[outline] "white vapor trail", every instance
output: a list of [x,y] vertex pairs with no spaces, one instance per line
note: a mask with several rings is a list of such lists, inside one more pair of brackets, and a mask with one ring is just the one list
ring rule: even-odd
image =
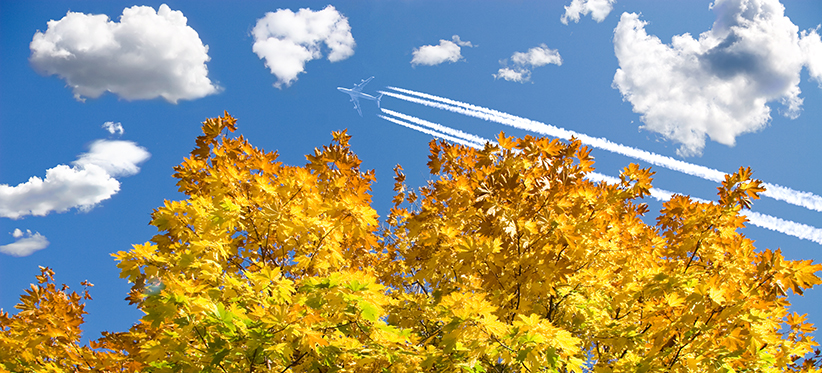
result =
[[[388,86],[389,89],[415,96],[413,97],[392,92],[380,92],[390,96],[403,100],[486,120],[541,134],[568,140],[572,137],[579,139],[583,144],[647,162],[651,164],[708,180],[721,183],[725,178],[725,173],[718,170],[686,162],[669,157],[616,143],[604,138],[598,138],[539,122],[490,109],[424,93]],[[762,182],[766,190],[762,195],[809,209],[822,212],[822,197],[809,192],[799,191],[775,184]]]
[[428,134],[440,139],[451,141],[459,144],[471,147],[476,147],[477,145],[473,142],[464,140],[460,138],[453,137],[448,135],[424,128],[393,118],[382,115],[377,116],[381,118],[402,126],[416,130],[420,132]]
[[[411,116],[386,109],[381,108],[382,112],[407,121],[430,128],[435,131],[457,137],[478,144],[483,144],[489,140],[484,139],[484,138],[445,126],[427,121]],[[428,133],[433,135],[432,133]]]
[[[399,125],[404,126],[435,137],[478,149],[482,149],[486,143],[496,144],[496,142],[439,124],[427,121],[411,116],[386,109],[380,109],[385,113],[428,127],[424,128],[398,119],[382,115],[377,115],[381,118]],[[810,241],[822,245],[822,229],[768,215],[755,212],[746,209],[739,212],[744,215],[752,225]],[[669,200],[677,193],[654,187],[650,189],[651,197],[663,202]],[[586,176],[591,180],[597,182],[605,181],[614,185],[621,181],[614,177],[605,175],[595,172],[591,172]],[[698,198],[690,197],[694,200],[705,203],[711,203],[711,201]]]

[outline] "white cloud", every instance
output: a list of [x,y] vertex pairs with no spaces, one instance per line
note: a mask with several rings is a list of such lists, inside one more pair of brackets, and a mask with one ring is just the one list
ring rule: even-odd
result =
[[522,82],[530,80],[530,70],[514,70],[510,68],[505,67],[500,69],[497,74],[492,75],[497,79],[501,78],[508,81]]
[[538,67],[550,64],[562,65],[561,57],[557,50],[549,49],[544,43],[539,47],[530,48],[527,53],[519,52],[514,53],[511,59],[515,65],[523,65],[521,66],[529,65],[533,67]]
[[138,146],[134,143],[129,141],[96,140],[90,146],[89,152],[80,155],[78,159],[72,163],[77,167],[83,168],[89,165],[95,165],[100,167],[113,177],[122,176],[130,176],[139,172],[138,165],[148,159],[151,155],[143,148]]
[[33,233],[27,229],[25,233],[19,229],[15,229],[11,234],[15,238],[15,242],[7,245],[0,245],[0,253],[2,253],[18,257],[22,257],[30,255],[34,252],[45,248],[49,245],[49,241],[38,232]]
[[452,37],[452,41],[458,45],[460,46],[471,47],[476,47],[469,41],[462,41],[458,35],[453,35]]
[[86,97],[97,98],[107,90],[127,100],[153,99],[159,96],[174,104],[181,99],[196,99],[218,92],[219,88],[211,82],[207,76],[208,47],[203,44],[196,31],[187,25],[187,20],[180,11],[174,11],[164,4],[157,11],[147,6],[135,6],[124,9],[119,22],[113,22],[107,16],[70,12],[60,20],[48,22],[48,28],[45,33],[38,31],[30,44],[31,54],[30,61],[35,69],[45,75],[58,75],[72,88],[75,98],[82,101]]
[[252,49],[278,79],[274,86],[278,88],[290,86],[305,69],[305,62],[323,57],[320,46],[324,43],[329,50],[327,59],[332,63],[346,59],[354,54],[355,42],[347,19],[332,6],[328,6],[319,12],[304,8],[295,13],[288,9],[279,9],[275,12],[269,12],[262,18],[258,20],[252,32],[255,41]]
[[458,35],[453,35],[451,41],[441,39],[439,45],[424,45],[416,49],[412,52],[413,56],[411,63],[413,65],[425,65],[432,66],[447,62],[451,63],[456,62],[463,58],[461,54],[461,46],[474,47],[470,41],[462,41]]
[[567,25],[569,19],[578,24],[581,16],[591,14],[592,19],[599,23],[603,21],[610,13],[616,0],[572,0],[571,4],[564,7],[565,11],[565,14],[561,16],[561,22]]
[[642,114],[643,128],[659,133],[681,145],[677,152],[681,156],[700,155],[707,137],[722,144],[733,146],[737,135],[760,130],[771,120],[769,102],[778,101],[784,105],[783,114],[790,118],[799,117],[802,101],[798,84],[802,67],[808,65],[812,75],[821,82],[819,59],[812,59],[821,49],[819,35],[814,32],[798,34],[798,29],[784,13],[784,7],[776,0],[717,0],[711,7],[718,17],[711,29],[694,38],[689,34],[674,36],[670,45],[664,44],[656,37],[647,34],[644,28],[647,22],[640,20],[638,14],[624,13],[614,33],[615,53],[620,65],[612,83],[632,105],[635,112]]
[[59,165],[46,171],[45,179],[33,176],[26,182],[13,186],[0,183],[0,217],[15,219],[29,215],[44,216],[53,211],[63,212],[76,207],[82,211],[88,211],[100,202],[109,198],[120,190],[120,183],[113,177],[132,175],[140,171],[138,165],[148,159],[150,155],[146,150],[132,142],[122,141],[97,140],[92,144],[88,153],[81,154],[71,167],[64,165]]
[[110,197],[119,191],[120,185],[118,181],[110,176],[101,168],[94,165],[82,168],[60,165],[47,170],[45,179],[33,176],[26,182],[13,187],[5,184],[0,184],[0,216],[15,219],[28,215],[44,216],[53,211],[63,212],[76,207],[83,211],[88,211],[96,204]]
[[411,61],[411,65],[429,65],[427,66],[437,65],[446,62],[457,62],[462,58],[460,46],[453,42],[441,39],[439,45],[424,45],[418,48],[413,51],[413,57]]
[[[497,74],[492,75],[497,79],[501,79],[523,83],[530,80],[531,70],[533,68],[551,64],[562,65],[562,60],[558,51],[553,49],[548,48],[544,43],[539,46],[530,49],[526,52],[516,52],[512,55],[511,60],[513,67],[506,66],[498,70]],[[507,64],[507,60],[500,61],[503,65]]]
[[816,29],[808,31],[802,31],[799,44],[806,62],[806,65],[809,71],[810,76],[819,83],[820,88],[822,88],[822,40],[817,32],[820,27],[818,25]]
[[117,134],[118,136],[123,134],[124,132],[124,128],[120,122],[114,122],[108,121],[103,124],[102,128],[103,128],[108,131],[111,135]]

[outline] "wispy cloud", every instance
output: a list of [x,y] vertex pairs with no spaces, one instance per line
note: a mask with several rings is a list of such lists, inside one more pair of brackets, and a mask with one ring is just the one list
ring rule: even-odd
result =
[[[723,182],[726,174],[718,170],[686,162],[680,160],[615,143],[605,138],[598,138],[539,122],[490,109],[453,100],[415,91],[394,87],[388,87],[389,89],[418,97],[412,97],[392,92],[381,92],[385,95],[420,104],[506,125],[540,134],[568,140],[572,137],[579,139],[583,144],[626,156],[679,172],[715,182]],[[822,211],[822,197],[809,192],[797,191],[790,188],[766,182],[762,184],[767,190],[761,195],[816,211]]]
[[711,29],[694,38],[689,34],[674,36],[670,45],[664,44],[655,36],[647,34],[644,21],[635,13],[623,13],[614,33],[614,47],[619,66],[612,83],[632,105],[635,112],[642,114],[643,128],[656,132],[681,145],[677,151],[680,156],[701,155],[707,138],[732,147],[740,134],[757,131],[767,126],[771,119],[769,102],[779,101],[784,116],[794,119],[800,115],[803,99],[799,97],[800,71],[807,65],[815,78],[822,84],[822,63],[812,59],[822,53],[821,39],[815,31],[798,34],[798,29],[784,13],[784,7],[776,0],[718,0],[711,6],[717,17]]
[[124,10],[119,22],[112,22],[107,16],[70,12],[62,19],[49,21],[47,31],[35,33],[30,45],[31,53],[30,62],[37,71],[46,75],[59,75],[73,91],[75,98],[82,101],[87,97],[96,98],[108,90],[127,100],[137,100],[161,97],[174,104],[181,99],[188,100],[200,98],[218,92],[219,88],[209,80],[206,64],[209,60],[208,47],[203,44],[196,31],[187,25],[187,21],[182,12],[172,10],[164,3],[157,11],[147,6],[133,6]]
[[[538,67],[550,64],[561,65],[562,61],[560,54],[557,50],[548,48],[545,44],[530,49],[526,52],[516,52],[512,55],[511,60],[512,65],[503,67],[498,70],[497,74],[492,75],[497,79],[501,79],[523,83],[530,80],[531,72],[532,68]],[[508,65],[508,61],[504,60],[499,62],[504,65]]]
[[819,85],[822,89],[822,40],[818,32],[820,26],[818,25],[816,29],[802,31],[799,43],[801,49],[810,75]]
[[89,152],[81,154],[71,167],[64,165],[59,165],[46,171],[45,179],[33,176],[26,182],[13,186],[0,183],[0,217],[16,219],[29,215],[44,216],[54,211],[63,212],[74,207],[86,212],[100,202],[110,198],[120,190],[120,183],[115,177],[133,175],[140,171],[138,165],[150,158],[148,151],[132,142],[128,141],[96,140],[90,147]]
[[0,253],[18,257],[22,257],[30,255],[36,251],[46,248],[49,244],[48,240],[38,232],[32,233],[30,229],[25,232],[19,229],[15,229],[11,234],[15,240],[12,244],[0,245]]
[[333,63],[346,59],[354,54],[355,43],[348,20],[332,6],[328,6],[319,12],[304,8],[295,13],[289,9],[279,9],[275,12],[268,12],[263,18],[259,19],[252,31],[254,42],[252,49],[278,79],[274,85],[277,89],[290,86],[305,69],[306,62],[323,57],[320,45],[324,44],[329,50],[327,59]]
[[102,126],[102,128],[109,132],[110,134],[115,135],[115,134],[119,136],[123,135],[124,131],[124,128],[120,122],[116,122],[106,121]]
[[592,19],[599,23],[601,23],[610,13],[616,0],[572,0],[571,4],[564,7],[565,12],[560,19],[562,23],[567,25],[569,20],[578,23],[581,17],[586,15],[591,14]]
[[462,41],[458,35],[453,35],[451,41],[441,39],[439,45],[424,45],[416,49],[412,53],[413,57],[411,61],[411,65],[426,65],[431,66],[441,64],[445,62],[453,63],[462,59],[461,51],[461,47],[474,47],[470,41]]
[[453,35],[452,38],[453,42],[460,46],[469,47],[476,47],[476,45],[474,45],[469,41],[462,41],[460,37],[457,35]]
[[[496,144],[495,142],[445,126],[382,108],[382,111],[396,116],[396,118],[378,115],[383,119],[420,132],[428,134],[434,137],[478,149],[482,149],[486,143]],[[822,245],[822,229],[811,226],[748,210],[744,210],[739,213],[745,215],[752,225],[771,230],[802,239],[808,240]],[[613,184],[620,183],[618,178],[590,171],[587,176],[591,180],[597,182],[605,182]],[[650,191],[652,197],[660,201],[668,201],[677,193],[654,187]],[[426,128],[411,124],[397,118],[409,119],[413,121],[422,123]],[[694,201],[705,203],[711,203],[707,200],[691,197]]]

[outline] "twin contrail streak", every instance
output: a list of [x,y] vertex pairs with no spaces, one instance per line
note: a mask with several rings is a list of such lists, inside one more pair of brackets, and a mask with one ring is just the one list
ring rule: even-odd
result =
[[381,118],[402,126],[413,129],[417,131],[431,135],[438,138],[454,142],[463,145],[471,147],[475,147],[477,145],[475,143],[441,133],[414,125],[400,120],[382,115],[377,116]]
[[[545,135],[568,140],[572,137],[579,139],[583,144],[640,160],[662,167],[715,182],[723,182],[726,174],[718,170],[682,161],[669,157],[616,143],[604,138],[598,138],[539,122],[490,109],[424,93],[390,86],[386,88],[406,94],[391,92],[381,92],[388,96],[423,105],[453,112]],[[812,193],[794,190],[780,185],[762,182],[766,190],[762,195],[809,209],[822,212],[822,198]]]
[[427,127],[435,131],[467,140],[479,144],[484,144],[487,140],[478,136],[435,123],[424,120],[411,116],[382,108],[381,111],[385,113],[404,120],[410,122]]
[[[478,149],[483,149],[485,143],[496,144],[493,141],[445,126],[383,108],[382,112],[397,118],[381,115],[379,117],[399,125],[404,126],[435,137]],[[807,225],[748,210],[741,210],[740,214],[745,215],[749,221],[753,225],[817,243],[822,245],[822,229]],[[654,187],[649,190],[652,197],[660,201],[668,201],[676,193]],[[590,171],[588,178],[596,182],[604,181],[613,184],[621,182],[617,178]],[[711,201],[691,197],[696,201],[703,202]],[[423,127],[403,121],[405,120],[422,125]]]

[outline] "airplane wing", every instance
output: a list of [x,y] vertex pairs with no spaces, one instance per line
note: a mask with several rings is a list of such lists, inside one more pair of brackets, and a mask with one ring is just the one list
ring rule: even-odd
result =
[[354,91],[361,92],[364,86],[370,82],[374,77],[375,76],[373,76],[361,81],[361,83],[355,85],[353,89]]
[[361,107],[359,101],[357,97],[352,96],[351,100],[354,104],[355,109],[356,109],[361,117],[362,117]]

